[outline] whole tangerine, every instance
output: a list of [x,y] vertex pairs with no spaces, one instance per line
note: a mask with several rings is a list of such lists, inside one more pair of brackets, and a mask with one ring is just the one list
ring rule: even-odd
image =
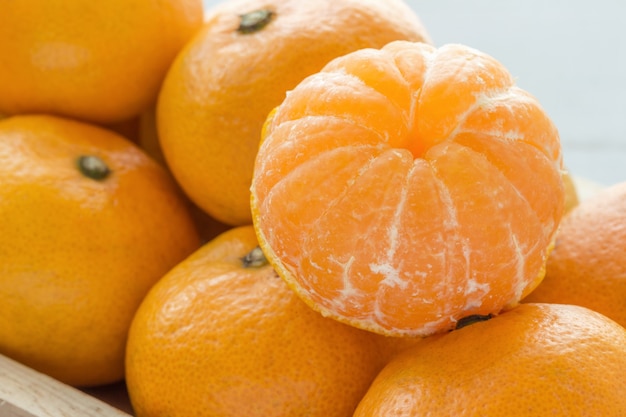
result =
[[393,359],[379,374],[359,404],[353,417],[379,417],[396,416],[413,417],[431,415],[466,417],[512,416],[519,417],[553,416],[557,417],[588,416],[618,417],[626,414],[626,379],[622,376],[626,365],[626,330],[605,316],[581,306],[550,304],[523,304],[486,321],[476,320],[458,330],[425,338]]
[[0,121],[0,287],[0,352],[65,383],[78,386],[100,385],[120,380],[124,377],[124,355],[127,332],[136,309],[150,287],[170,269],[200,245],[198,234],[183,196],[164,169],[129,141],[111,131],[81,122],[52,116],[12,116]]
[[0,114],[48,113],[103,124],[122,122],[133,118],[155,101],[165,74],[178,52],[203,24],[203,4],[201,0],[109,0],[103,1],[81,0],[21,0],[4,2],[0,16],[0,54],[2,61],[0,68]]

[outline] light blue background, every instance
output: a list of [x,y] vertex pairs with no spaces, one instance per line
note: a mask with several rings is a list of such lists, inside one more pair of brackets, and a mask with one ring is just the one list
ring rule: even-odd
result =
[[[490,54],[502,62],[517,79],[518,85],[536,96],[558,127],[561,135],[565,162],[572,174],[605,185],[626,181],[626,29],[623,24],[626,14],[626,3],[621,0],[596,0],[592,1],[572,0],[535,0],[513,1],[491,0],[406,0],[420,17],[436,45],[453,42],[466,44]],[[207,9],[222,0],[203,0]]]

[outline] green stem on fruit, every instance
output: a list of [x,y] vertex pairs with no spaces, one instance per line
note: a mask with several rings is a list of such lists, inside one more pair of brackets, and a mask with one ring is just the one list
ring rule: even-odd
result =
[[243,34],[249,34],[257,32],[264,28],[272,19],[274,17],[274,13],[270,10],[266,9],[260,9],[251,12],[240,15],[240,23],[237,31]]
[[99,181],[103,180],[108,177],[111,171],[107,164],[100,158],[96,156],[90,155],[81,155],[77,160],[77,164],[78,168],[83,175],[91,179]]
[[262,267],[263,266],[268,265],[268,261],[263,252],[259,246],[258,246],[253,249],[247,254],[246,254],[242,260],[243,267],[248,268]]
[[480,315],[477,314],[473,315],[467,316],[458,320],[455,327],[455,330],[457,330],[472,324],[474,324],[478,322],[486,321],[494,317],[490,314],[486,315]]

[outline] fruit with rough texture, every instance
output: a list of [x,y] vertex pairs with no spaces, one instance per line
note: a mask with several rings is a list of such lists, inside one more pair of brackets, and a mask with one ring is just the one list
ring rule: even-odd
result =
[[418,41],[429,41],[428,35],[415,13],[401,0],[235,0],[223,2],[208,10],[205,25],[178,56],[168,73],[159,97],[157,112],[157,125],[160,144],[166,160],[178,182],[194,202],[217,220],[232,225],[250,224],[249,191],[254,161],[264,120],[269,112],[282,101],[286,93],[305,77],[319,70],[331,59],[364,47],[381,47],[392,40],[403,39]]
[[175,56],[203,23],[203,5],[201,0],[108,0],[104,1],[82,0],[21,0],[3,2],[0,18],[0,113],[12,114],[43,113],[59,115],[104,124],[123,122],[136,116],[155,101],[163,79]]
[[380,49],[364,49],[333,60],[321,71],[303,80],[268,117],[254,170],[251,201],[254,225],[262,248],[275,269],[310,306],[325,315],[361,328],[389,335],[427,335],[451,329],[460,318],[476,314],[494,314],[517,303],[541,282],[547,257],[564,210],[561,149],[558,131],[535,97],[515,85],[513,76],[494,58],[467,46],[451,44],[436,48],[425,43],[396,41]]
[[126,380],[130,398],[137,416],[223,416],[277,416],[342,417],[350,415],[387,358],[381,350],[381,336],[354,328],[323,317],[308,307],[288,288],[266,261],[259,248],[252,226],[240,226],[227,231],[205,245],[170,271],[146,296],[133,321],[129,335],[126,362]]
[[68,384],[85,386],[106,384],[123,378],[126,335],[135,311],[150,287],[170,269],[199,246],[199,238],[184,198],[166,172],[132,143],[111,131],[76,121],[50,116],[14,116],[0,121],[0,352]]
[[583,306],[602,313],[626,327],[626,181],[601,190],[592,197],[583,201],[570,212],[563,220],[557,235],[555,247],[547,261],[545,279],[523,302],[563,303]]
[[523,304],[488,321],[479,321],[449,333],[426,338],[393,359],[379,374],[358,406],[353,417],[424,416],[429,415],[467,417],[509,416],[522,417],[551,416],[559,417],[584,416],[618,417],[626,415],[626,380],[623,373],[626,368],[626,329],[601,314],[579,306],[551,304]]

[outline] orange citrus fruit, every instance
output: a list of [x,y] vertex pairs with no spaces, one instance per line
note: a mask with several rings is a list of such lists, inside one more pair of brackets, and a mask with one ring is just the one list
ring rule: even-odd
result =
[[565,213],[568,213],[575,207],[580,203],[580,199],[576,183],[568,170],[563,173],[563,179],[565,194],[565,198],[564,209]]
[[[154,106],[144,111],[138,119],[137,139],[137,143],[145,152],[159,163],[171,174],[163,155],[160,146],[156,126],[156,112]],[[231,226],[219,221],[211,216],[188,199],[191,213],[203,242],[205,243],[231,227]]]
[[239,226],[221,234],[175,267],[151,289],[138,310],[128,335],[126,380],[130,399],[137,416],[276,416],[343,417],[351,414],[370,383],[383,366],[385,357],[380,350],[379,336],[323,317],[304,304],[267,263],[257,244],[253,226]]
[[223,2],[208,10],[204,27],[180,53],[168,73],[158,99],[157,124],[160,144],[166,160],[178,182],[196,204],[218,220],[231,225],[250,224],[249,189],[262,126],[267,114],[283,100],[285,93],[305,77],[319,70],[331,59],[362,47],[380,47],[395,39],[430,40],[421,23],[409,6],[400,0],[235,0]]
[[135,311],[150,287],[170,269],[199,246],[199,238],[184,198],[163,168],[127,140],[111,131],[84,123],[52,116],[14,116],[0,121],[0,281],[0,352],[71,385],[99,385],[122,379],[124,370],[123,362],[127,331]]
[[475,416],[514,416],[518,417],[555,416],[592,416],[615,417],[626,415],[626,379],[623,374],[626,367],[626,329],[601,314],[579,306],[551,304],[522,304],[492,319],[472,324],[450,333],[428,337],[394,358],[379,374],[357,408],[354,417],[420,416],[431,415],[464,417]]
[[365,49],[339,57],[298,85],[269,117],[256,160],[252,186],[253,221],[262,248],[277,271],[308,304],[325,315],[371,331],[394,335],[427,335],[452,328],[459,319],[472,314],[493,314],[516,303],[538,285],[564,209],[561,147],[557,130],[534,96],[515,86],[512,75],[496,59],[467,46],[451,44],[436,48],[425,43],[396,41],[380,49]]
[[626,181],[601,190],[592,197],[583,201],[564,218],[558,232],[554,249],[547,261],[545,280],[523,301],[528,302],[563,303],[580,305],[602,313],[626,327]]
[[104,123],[122,122],[135,116],[155,100],[166,72],[178,52],[203,23],[203,4],[201,0],[110,0],[104,1],[82,0],[22,0],[4,3],[0,15],[0,54],[2,61],[0,68],[0,111],[8,114],[45,113],[67,116],[93,122]]

